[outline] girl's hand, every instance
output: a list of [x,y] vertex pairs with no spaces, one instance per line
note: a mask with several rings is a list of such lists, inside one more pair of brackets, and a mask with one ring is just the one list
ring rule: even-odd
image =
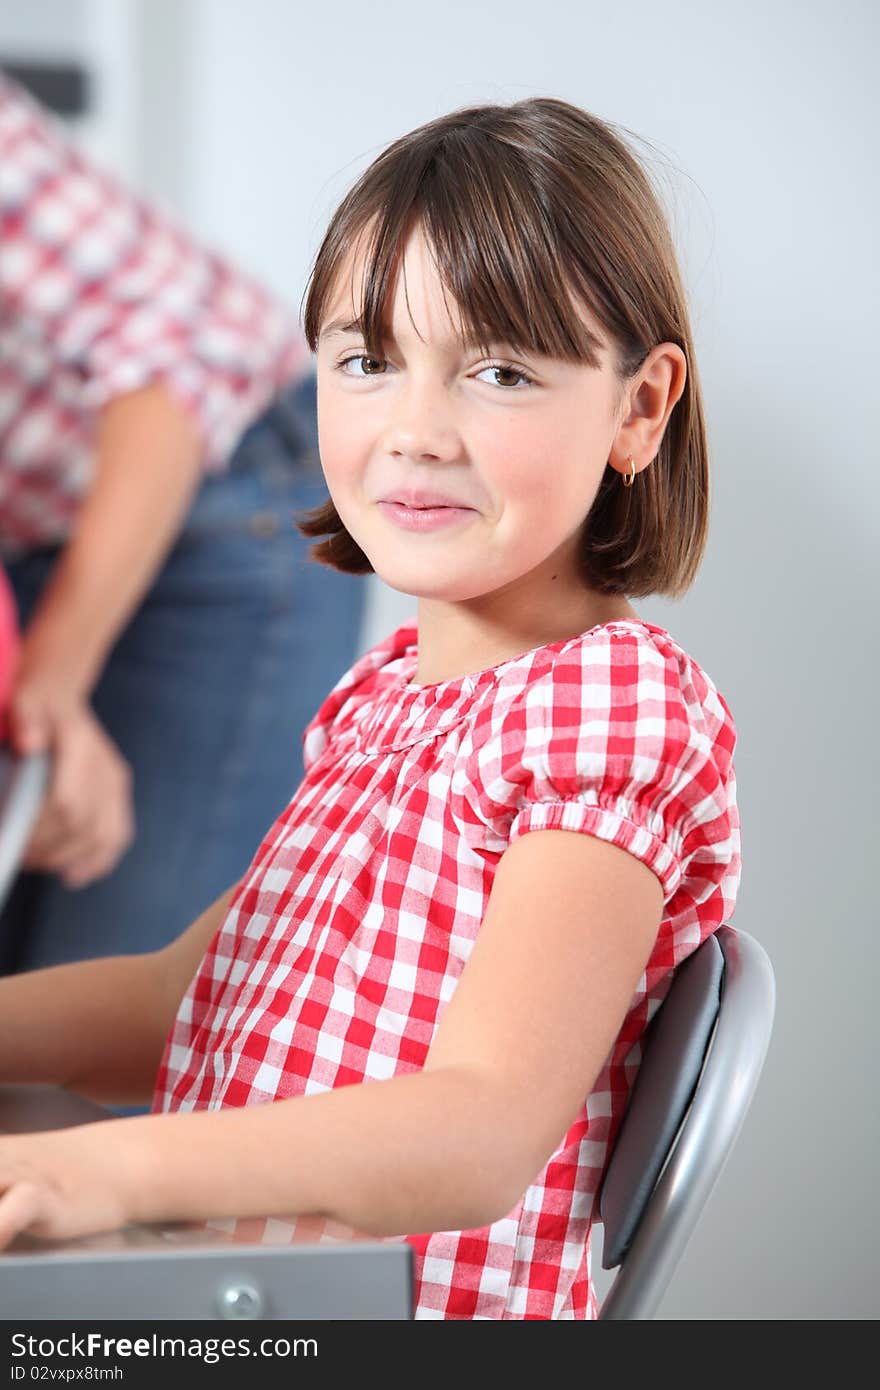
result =
[[23,868],[58,873],[68,888],[78,888],[109,873],[133,841],[135,828],[130,767],[84,700],[52,701],[29,687],[19,687],[14,693],[9,713],[9,738],[17,752],[24,754],[48,750],[53,754],[50,788],[23,859]]
[[56,1131],[0,1137],[0,1248],[4,1248],[23,1231],[52,1241],[98,1233],[127,1224],[131,1218],[120,1175],[119,1156],[109,1138],[113,1125],[122,1121],[97,1122]]

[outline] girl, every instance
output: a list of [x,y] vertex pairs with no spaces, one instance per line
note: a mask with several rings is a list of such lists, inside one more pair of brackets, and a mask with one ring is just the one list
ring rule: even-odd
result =
[[305,776],[244,874],[172,946],[148,955],[56,967],[0,983],[0,1077],[58,1083],[104,1102],[153,1098],[153,1115],[0,1141],[0,1244],[22,1231],[58,1238],[159,1218],[205,1221],[253,1236],[253,1218],[271,1217],[270,1238],[290,1239],[305,1224],[410,1242],[415,1252],[417,1318],[595,1318],[589,1246],[596,1192],[640,1059],[640,1039],[680,963],[732,913],[741,872],[732,716],[712,681],[663,628],[640,620],[626,596],[684,592],[695,576],[706,540],[707,443],[684,294],[667,229],[645,173],[616,133],[595,117],[555,98],[461,109],[396,141],[370,166],[337,210],[314,265],[305,311],[306,335],[317,359],[320,454],[331,500],[300,523],[318,561],[350,573],[373,572],[418,600],[418,616],[360,658],[330,692],[304,732]]

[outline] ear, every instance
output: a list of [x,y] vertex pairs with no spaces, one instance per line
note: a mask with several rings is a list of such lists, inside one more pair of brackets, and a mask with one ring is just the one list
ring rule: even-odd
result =
[[637,473],[648,466],[658,453],[671,412],[683,393],[687,376],[687,362],[683,351],[676,343],[663,343],[653,349],[627,391],[622,408],[623,416],[608,461],[622,473],[630,473],[628,459],[634,458]]

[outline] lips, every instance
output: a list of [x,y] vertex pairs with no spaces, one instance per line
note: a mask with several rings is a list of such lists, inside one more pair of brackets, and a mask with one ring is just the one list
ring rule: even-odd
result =
[[401,503],[381,500],[377,505],[380,512],[385,515],[390,522],[406,531],[418,534],[442,530],[466,523],[469,516],[477,514],[473,508],[448,505],[425,507],[411,507]]
[[379,500],[404,506],[414,510],[421,510],[446,507],[472,509],[469,504],[452,497],[435,492],[428,491],[422,492],[402,492],[389,494]]

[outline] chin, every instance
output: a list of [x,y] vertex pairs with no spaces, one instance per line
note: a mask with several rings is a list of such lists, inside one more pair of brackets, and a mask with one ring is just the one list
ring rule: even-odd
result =
[[387,577],[377,569],[376,573],[389,587],[414,598],[450,604],[462,604],[485,597],[493,591],[493,585],[487,581],[479,581],[467,583],[463,581],[451,581],[448,575],[439,577],[436,583],[431,583],[430,578],[426,578],[424,570],[408,579],[399,573]]
[[427,599],[450,600],[452,596],[441,586],[434,587],[424,582],[424,578],[409,580],[400,574],[392,575],[384,573],[374,565],[374,570],[378,578],[391,589],[416,599]]

